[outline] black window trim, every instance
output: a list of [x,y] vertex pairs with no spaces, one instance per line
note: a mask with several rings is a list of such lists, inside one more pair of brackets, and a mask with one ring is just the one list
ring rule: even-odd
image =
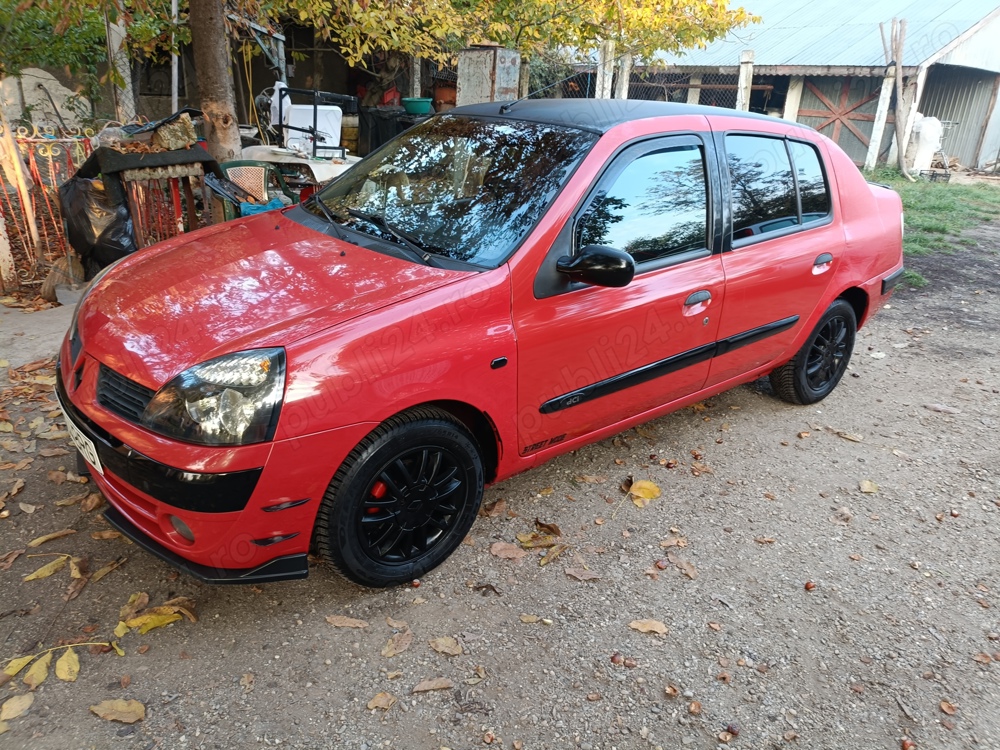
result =
[[[807,139],[791,137],[779,134],[765,133],[758,131],[729,130],[716,133],[716,148],[719,155],[718,166],[725,196],[729,209],[726,213],[726,225],[723,232],[723,252],[729,252],[733,250],[827,226],[834,222],[834,203],[825,160],[816,144]],[[764,234],[732,240],[733,224],[732,206],[733,194],[728,165],[728,153],[725,147],[725,139],[729,136],[749,136],[783,141],[792,172],[798,215],[800,224]],[[830,210],[825,218],[802,225],[801,195],[799,190],[794,158],[788,145],[791,140],[813,148],[817,154],[827,193],[830,199]]]

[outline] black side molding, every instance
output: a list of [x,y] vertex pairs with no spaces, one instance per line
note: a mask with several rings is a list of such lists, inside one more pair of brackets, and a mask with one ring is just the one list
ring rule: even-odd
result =
[[223,569],[199,564],[186,560],[146,535],[126,518],[122,513],[112,506],[104,512],[104,519],[143,549],[182,571],[204,582],[218,584],[244,584],[261,583],[304,578],[308,576],[308,561],[306,553],[293,554],[276,558],[256,568],[242,569]]
[[905,268],[901,268],[884,278],[883,278],[881,286],[881,294],[885,295],[896,286],[903,276]]

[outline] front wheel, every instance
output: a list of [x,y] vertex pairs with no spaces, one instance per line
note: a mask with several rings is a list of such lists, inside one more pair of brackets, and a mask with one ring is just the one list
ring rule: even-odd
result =
[[474,523],[484,491],[484,470],[478,446],[468,431],[448,414],[437,409],[417,408],[389,419],[370,434],[350,454],[335,475],[321,502],[316,524],[315,541],[317,549],[341,575],[364,586],[383,587],[412,581],[442,563],[459,545]]
[[804,405],[821,401],[833,391],[845,372],[849,363],[856,337],[856,317],[852,307],[846,300],[838,299],[831,304],[802,348],[791,361],[773,371],[770,375],[771,386],[779,397],[792,403]]

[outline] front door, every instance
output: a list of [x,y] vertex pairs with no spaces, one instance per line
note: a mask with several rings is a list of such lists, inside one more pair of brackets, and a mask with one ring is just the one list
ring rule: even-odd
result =
[[695,134],[656,138],[622,150],[597,181],[561,235],[568,254],[588,245],[607,245],[632,254],[636,264],[636,278],[624,288],[607,288],[571,282],[543,266],[534,287],[513,300],[518,346],[518,440],[522,456],[616,423],[699,390],[707,380],[725,287],[721,256],[715,252],[714,203],[718,196],[710,142]]

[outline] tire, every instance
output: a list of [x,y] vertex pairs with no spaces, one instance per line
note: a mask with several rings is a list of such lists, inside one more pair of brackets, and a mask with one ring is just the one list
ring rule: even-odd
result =
[[770,375],[770,381],[775,394],[783,400],[796,404],[804,405],[819,402],[832,392],[846,371],[854,346],[856,334],[856,317],[852,307],[846,300],[838,299],[831,304],[802,348],[791,361],[773,371]]
[[448,413],[433,408],[417,408],[388,419],[361,442],[339,468],[324,495],[319,508],[314,539],[317,551],[345,578],[362,585],[375,588],[410,582],[442,563],[462,542],[475,520],[484,491],[484,470],[479,447],[470,433]]

